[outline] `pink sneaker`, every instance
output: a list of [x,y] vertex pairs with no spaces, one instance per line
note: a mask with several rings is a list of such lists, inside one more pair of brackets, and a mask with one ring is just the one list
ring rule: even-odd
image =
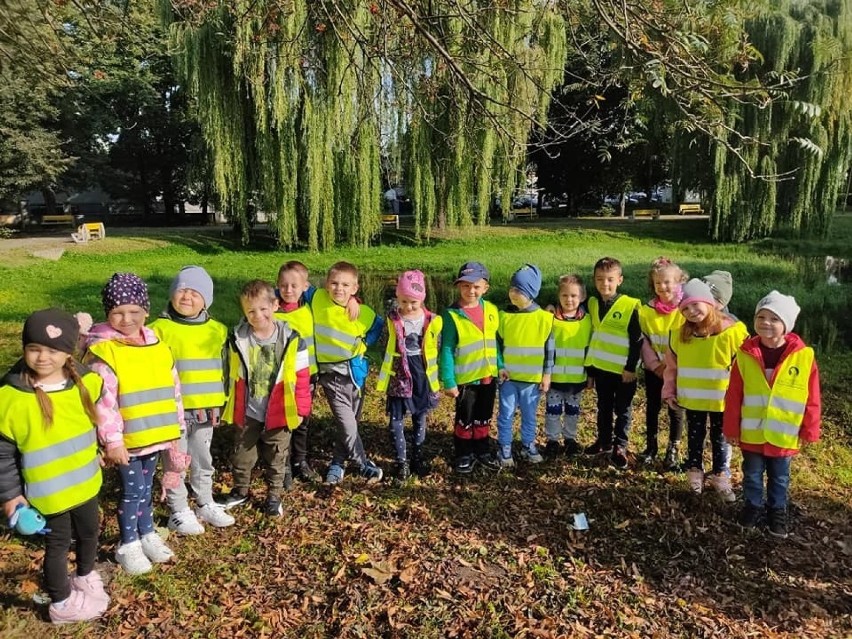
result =
[[102,604],[100,611],[101,614],[106,611],[110,601],[110,597],[106,592],[104,588],[103,582],[98,572],[94,570],[85,576],[72,575],[70,580],[72,589],[81,592],[93,600]]
[[703,471],[698,469],[689,469],[687,472],[687,478],[690,489],[696,494],[700,495],[703,491],[704,477]]
[[710,483],[723,502],[732,503],[736,501],[736,497],[732,489],[730,478],[725,473],[721,473],[710,477]]
[[103,603],[92,598],[80,591],[72,589],[71,594],[68,599],[58,603],[54,603],[49,606],[49,614],[51,621],[55,624],[60,624],[80,622],[95,619],[101,616]]

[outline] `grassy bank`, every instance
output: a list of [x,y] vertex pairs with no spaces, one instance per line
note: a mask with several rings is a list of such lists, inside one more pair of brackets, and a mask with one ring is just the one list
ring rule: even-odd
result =
[[[363,296],[381,309],[399,271],[417,266],[430,276],[429,306],[440,308],[453,295],[449,283],[462,261],[482,260],[492,270],[491,300],[503,304],[510,273],[524,262],[536,262],[546,275],[542,301],[554,297],[557,275],[576,271],[590,278],[593,262],[608,254],[624,263],[625,292],[645,298],[647,265],[662,253],[698,276],[721,267],[734,273],[733,312],[750,323],[755,302],[772,287],[796,296],[802,306],[801,333],[819,347],[825,392],[825,438],[795,460],[792,492],[795,535],[783,543],[742,531],[733,522],[737,507],[688,494],[682,478],[634,466],[622,474],[589,459],[559,460],[498,475],[478,474],[463,482],[450,474],[452,404],[445,398],[430,419],[428,445],[436,470],[427,480],[367,487],[349,476],[336,491],[302,485],[285,497],[285,517],[271,522],[250,507],[238,512],[236,527],[174,542],[179,562],[134,579],[113,571],[109,562],[118,535],[113,517],[115,481],[110,479],[103,497],[102,561],[114,601],[103,623],[57,631],[45,625],[32,601],[42,554],[37,542],[0,535],[0,634],[5,638],[40,635],[134,637],[506,637],[523,636],[844,637],[852,632],[852,459],[848,427],[852,414],[847,388],[852,366],[849,322],[852,293],[849,281],[833,287],[825,281],[824,256],[850,246],[852,217],[839,217],[829,243],[780,241],[743,245],[714,245],[704,238],[703,220],[620,221],[547,221],[486,228],[470,234],[448,233],[418,245],[405,230],[386,232],[383,244],[366,250],[342,249],[330,254],[282,253],[260,245],[238,253],[217,231],[114,233],[103,243],[72,247],[56,262],[31,257],[23,247],[0,265],[0,365],[6,367],[19,355],[21,321],[30,310],[54,304],[100,316],[99,288],[114,271],[135,271],[150,283],[154,309],[163,307],[173,273],[187,263],[207,267],[217,284],[213,314],[229,324],[238,320],[236,294],[242,282],[255,277],[273,279],[281,262],[299,258],[311,268],[317,283],[330,263],[347,258],[364,269]],[[382,400],[369,383],[362,430],[367,450],[387,469],[393,459]],[[334,434],[325,400],[318,399],[310,453],[321,471],[328,464]],[[644,443],[644,396],[636,396],[632,450]],[[593,395],[586,394],[580,436],[588,444],[594,432]],[[219,467],[225,469],[230,433],[220,428],[214,442]],[[588,533],[573,532],[569,525],[575,512],[585,512],[592,522]],[[231,478],[226,470],[217,476],[217,488],[226,489]],[[263,483],[257,480],[256,502],[263,501]]]

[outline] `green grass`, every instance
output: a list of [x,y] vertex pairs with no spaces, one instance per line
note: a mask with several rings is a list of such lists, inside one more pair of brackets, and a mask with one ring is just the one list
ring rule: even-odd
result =
[[[251,277],[273,279],[281,262],[298,258],[310,266],[315,284],[332,262],[346,258],[362,268],[362,296],[380,310],[398,272],[416,266],[430,275],[428,304],[437,310],[451,299],[454,273],[465,260],[482,260],[492,271],[491,300],[503,305],[510,274],[525,261],[538,264],[546,277],[541,301],[553,300],[558,275],[576,271],[590,278],[593,262],[607,254],[624,263],[624,291],[645,299],[648,264],[664,254],[699,276],[721,267],[734,275],[733,312],[749,323],[756,301],[772,287],[796,296],[802,307],[800,325],[806,339],[817,343],[823,380],[825,424],[823,441],[805,450],[793,464],[794,537],[783,544],[743,532],[732,522],[737,508],[689,495],[680,477],[637,468],[622,474],[592,459],[560,460],[497,475],[478,474],[461,481],[450,473],[452,404],[445,398],[430,419],[428,441],[435,471],[429,479],[367,486],[349,475],[338,490],[301,486],[285,496],[285,517],[271,522],[250,507],[237,511],[237,526],[189,539],[171,539],[179,561],[136,579],[117,573],[109,564],[118,534],[114,520],[115,478],[108,470],[100,567],[109,580],[113,603],[102,623],[59,630],[47,627],[30,601],[42,560],[39,541],[0,536],[0,635],[4,637],[61,636],[160,637],[300,636],[471,637],[552,636],[685,636],[842,637],[852,633],[852,510],[852,462],[848,384],[852,371],[849,325],[850,283],[828,286],[819,267],[826,254],[849,258],[852,216],[839,216],[830,240],[800,242],[782,239],[739,245],[709,243],[701,220],[546,220],[486,228],[472,233],[448,232],[418,244],[407,230],[385,232],[383,243],[366,249],[339,249],[332,254],[284,253],[262,243],[238,252],[218,230],[112,231],[104,242],[81,247],[70,245],[57,263],[33,258],[26,247],[15,247],[0,263],[0,365],[7,366],[19,356],[21,322],[29,311],[52,304],[100,316],[99,289],[114,271],[135,271],[150,283],[154,311],[164,306],[170,281],[181,266],[198,263],[210,271],[217,286],[213,314],[230,325],[238,320],[237,291]],[[382,397],[369,389],[361,427],[365,447],[387,469],[393,461]],[[310,452],[321,472],[329,460],[334,433],[326,403],[316,400]],[[226,460],[233,433],[222,427],[214,438],[218,490],[230,486]],[[644,431],[644,396],[637,394],[631,448],[640,448]],[[588,442],[594,430],[593,395],[585,394],[580,437]],[[591,530],[577,534],[568,527],[574,512],[587,512]],[[257,478],[255,499],[263,500],[263,482]]]

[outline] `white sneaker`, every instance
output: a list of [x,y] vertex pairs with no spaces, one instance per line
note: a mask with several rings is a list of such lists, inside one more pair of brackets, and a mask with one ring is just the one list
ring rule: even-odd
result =
[[717,475],[713,475],[710,479],[710,483],[723,502],[732,503],[736,501],[736,497],[732,489],[730,479],[726,474],[722,473]]
[[115,556],[117,561],[124,571],[130,575],[138,575],[146,573],[152,570],[152,566],[151,562],[144,552],[141,541],[136,539],[136,541],[120,545],[116,551]]
[[211,502],[196,509],[195,513],[200,520],[205,522],[214,527],[220,528],[232,526],[235,522],[234,517],[228,514],[221,505]]
[[169,530],[171,530],[181,535],[199,535],[204,533],[204,527],[198,520],[195,513],[191,509],[187,509],[173,513],[169,518],[167,526]]
[[703,491],[704,477],[704,472],[701,470],[695,468],[687,470],[687,478],[690,489],[695,493],[700,495]]
[[175,556],[173,551],[168,547],[160,536],[155,532],[142,536],[140,543],[145,556],[153,563],[165,563],[169,561]]

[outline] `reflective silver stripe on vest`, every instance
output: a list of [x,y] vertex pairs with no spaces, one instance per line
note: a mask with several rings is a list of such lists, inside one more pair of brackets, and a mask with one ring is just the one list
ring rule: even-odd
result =
[[428,376],[429,381],[435,383],[439,382],[438,381],[438,372],[437,368],[432,370],[430,374]]
[[220,393],[224,392],[224,387],[222,382],[199,382],[195,383],[182,383],[181,388],[182,394],[186,396],[206,394]]
[[724,399],[725,395],[725,390],[719,389],[699,389],[679,386],[677,390],[678,397],[689,399],[711,400],[720,401]]
[[626,363],[626,355],[622,354],[615,354],[593,348],[590,348],[587,357],[589,360],[596,359],[623,365]]
[[776,420],[753,418],[745,418],[741,420],[741,429],[752,431],[763,431],[767,430],[797,437],[800,431],[800,427],[796,425]]
[[159,414],[129,419],[125,419],[124,423],[125,427],[125,433],[136,433],[151,429],[178,424],[178,419],[176,411],[169,413]]
[[175,399],[175,390],[173,386],[154,389],[123,393],[119,393],[119,405],[124,408],[165,400]]
[[217,358],[209,358],[205,359],[182,359],[176,361],[176,367],[179,372],[197,371],[218,370],[222,368],[222,360]]
[[354,355],[354,351],[345,347],[321,342],[316,345],[316,353],[318,357],[326,357],[344,360],[351,359]]
[[658,335],[654,334],[649,336],[652,343],[659,346],[667,346],[669,341],[668,335]]
[[683,367],[678,367],[677,372],[678,376],[683,378],[721,380],[728,379],[730,372],[726,369],[699,368]]
[[559,348],[555,349],[555,357],[571,357],[581,359],[585,356],[585,349]]
[[511,373],[525,373],[535,375],[541,373],[543,369],[542,365],[536,365],[518,364],[512,363],[510,364],[505,364],[507,369]]
[[504,357],[507,356],[511,357],[515,356],[519,357],[526,356],[535,356],[542,355],[544,351],[543,347],[533,347],[511,346],[504,346]]
[[316,325],[315,328],[315,335],[338,341],[355,346],[360,338],[359,336],[355,336],[326,326]]
[[743,398],[743,406],[748,407],[766,407],[768,404],[768,396],[758,395],[745,395]]
[[481,360],[469,363],[455,366],[455,376],[461,376],[465,373],[476,371],[485,368],[489,368],[489,363],[485,360]]
[[583,366],[560,366],[558,365],[553,367],[553,375],[580,375],[584,374],[585,370]]
[[794,413],[797,415],[804,415],[806,403],[790,399],[779,397],[774,397],[771,403],[773,408],[777,408],[781,410]]
[[623,347],[629,347],[629,338],[600,331],[595,334],[595,340]]
[[55,460],[71,456],[88,448],[94,444],[96,440],[96,432],[94,426],[90,430],[70,439],[56,443],[44,448],[23,453],[21,458],[22,466],[29,469],[41,466]]
[[83,466],[50,479],[26,483],[26,495],[28,499],[43,498],[55,494],[63,490],[83,483],[89,480],[99,472],[100,467],[97,456]]

